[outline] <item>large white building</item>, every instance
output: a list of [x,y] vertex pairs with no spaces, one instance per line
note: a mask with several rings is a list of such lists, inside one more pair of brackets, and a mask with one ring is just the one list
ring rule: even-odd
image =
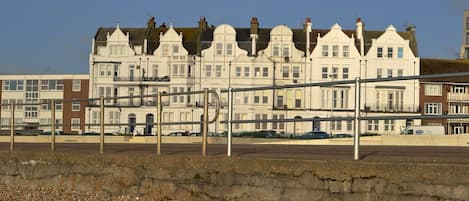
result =
[[[92,51],[90,55],[89,74],[90,79],[89,92],[91,98],[122,96],[129,96],[124,99],[106,101],[105,123],[121,125],[106,126],[106,132],[155,134],[153,127],[156,117],[155,97],[142,97],[162,92],[171,93],[175,92],[198,91],[208,88],[219,91],[230,87],[237,88],[294,84],[341,80],[404,76],[419,74],[419,61],[414,27],[409,27],[405,32],[399,32],[391,25],[382,31],[373,31],[365,30],[362,20],[357,18],[355,30],[344,30],[336,23],[326,30],[314,29],[310,19],[306,18],[303,29],[293,29],[281,24],[272,28],[259,28],[258,18],[252,18],[250,28],[238,28],[223,24],[216,27],[208,25],[205,18],[201,18],[198,27],[190,28],[179,28],[163,25],[156,28],[154,18],[150,18],[146,28],[99,28],[93,40]],[[234,120],[300,118],[342,116],[353,116],[354,96],[354,85],[342,85],[331,87],[317,87],[245,92],[236,93],[234,97]],[[419,93],[417,81],[398,81],[400,82],[373,83],[363,84],[361,106],[364,115],[418,114]],[[198,121],[202,112],[203,97],[199,95],[165,97],[163,101],[166,105],[163,110],[163,122]],[[233,132],[263,130],[274,130],[285,133],[301,133],[312,129],[312,122],[235,124]],[[405,125],[405,120],[375,120],[362,123],[362,132],[389,134],[399,133],[400,128]],[[320,130],[335,133],[352,133],[352,121],[320,122]],[[199,131],[199,125],[181,125],[163,126],[163,134],[175,131]],[[87,123],[99,123],[99,107],[90,106],[87,112]],[[222,107],[219,120],[227,120],[227,94],[219,94]],[[219,123],[209,125],[210,132],[224,132],[228,126]],[[98,131],[99,127],[91,127],[88,129]]]

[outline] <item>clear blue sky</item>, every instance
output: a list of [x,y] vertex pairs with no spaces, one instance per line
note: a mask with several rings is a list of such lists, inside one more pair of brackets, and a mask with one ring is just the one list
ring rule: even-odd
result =
[[13,73],[18,74],[29,73],[88,73],[88,59],[92,38],[100,26],[111,27],[119,23],[121,27],[145,27],[147,19],[151,16],[155,16],[158,25],[163,22],[170,23],[177,27],[195,27],[200,16],[205,16],[209,24],[218,25],[224,23],[239,27],[248,27],[252,16],[257,16],[261,27],[272,27],[282,23],[293,28],[300,28],[305,17],[310,16],[313,23],[313,28],[329,29],[334,23],[338,23],[345,29],[354,29],[355,18],[362,17],[368,30],[383,30],[392,23],[399,31],[404,30],[406,24],[416,24],[420,58],[443,58],[454,59],[459,53],[462,40],[462,17],[464,9],[469,9],[469,0],[427,0],[423,1],[403,0],[382,1],[378,0],[330,0],[326,1],[302,0],[279,1],[267,0],[169,0],[165,1],[147,0],[25,0],[5,0],[0,8],[0,73]]

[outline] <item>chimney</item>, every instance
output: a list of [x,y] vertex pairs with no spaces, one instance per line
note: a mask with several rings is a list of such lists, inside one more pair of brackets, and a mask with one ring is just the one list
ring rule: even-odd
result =
[[250,24],[251,24],[250,28],[251,46],[251,54],[253,55],[257,55],[256,44],[257,44],[258,34],[259,25],[257,17],[252,17],[251,20]]
[[207,29],[208,25],[206,20],[205,17],[200,17],[198,24],[198,28],[203,31],[205,31]]
[[146,33],[148,39],[150,35],[155,28],[155,19],[153,15],[147,22],[147,26]]
[[364,25],[361,19],[362,18],[357,18],[356,21],[356,37],[360,42],[360,52],[361,56],[364,56],[364,38],[363,33],[364,29]]
[[312,30],[312,25],[310,16],[309,18],[308,16],[305,20],[304,26],[304,30],[306,34],[306,48],[305,53],[306,51],[306,55],[309,59],[310,55],[310,34]]

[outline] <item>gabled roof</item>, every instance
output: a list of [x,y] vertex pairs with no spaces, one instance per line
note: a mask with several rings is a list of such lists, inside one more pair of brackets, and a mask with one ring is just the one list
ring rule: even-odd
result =
[[[174,28],[177,33],[183,32],[183,45],[185,49],[187,49],[190,55],[199,55],[202,50],[210,47],[213,37],[214,27],[209,27],[205,30],[200,29],[197,27],[190,27],[186,28]],[[169,27],[157,27],[152,29],[142,28],[121,28],[122,32],[130,34],[130,42],[132,46],[137,45],[143,45],[144,38],[148,40],[147,54],[151,54],[159,45],[159,40],[160,32],[165,33]],[[251,48],[250,28],[235,28],[236,32],[236,37],[239,47],[247,51],[249,55],[253,55]],[[256,43],[256,51],[266,49],[270,40],[270,33],[273,28],[258,28],[258,37]],[[306,44],[306,35],[304,29],[292,29],[293,35],[293,40],[295,47],[301,51],[305,52]],[[112,33],[116,28],[99,28],[95,36],[95,46],[101,46],[106,45],[106,36],[108,32]],[[364,30],[365,48],[365,54],[368,52],[371,46],[372,39],[375,39],[382,35],[385,31],[372,31]],[[415,56],[418,56],[417,41],[416,42],[415,32],[396,32],[403,38],[410,41],[410,46]],[[329,29],[313,29],[310,35],[310,52],[314,49],[317,44],[317,37],[319,33],[322,37],[330,31]],[[356,30],[341,30],[349,37],[353,36]],[[356,48],[360,51],[360,45],[357,39],[355,41]]]
[[[439,59],[435,59],[421,58],[420,61],[420,74],[422,75],[441,74],[450,73],[465,72],[469,72],[469,60],[455,60]],[[451,77],[445,78],[425,79],[420,80],[422,81],[426,81],[449,82],[460,82],[469,83],[469,76],[464,77]]]

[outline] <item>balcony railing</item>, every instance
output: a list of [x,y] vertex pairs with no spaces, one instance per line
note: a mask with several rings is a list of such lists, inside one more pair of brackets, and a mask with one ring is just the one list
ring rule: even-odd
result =
[[126,76],[123,76],[119,77],[113,77],[113,80],[116,81],[137,81],[154,82],[170,82],[170,78],[169,76],[157,77],[136,77]]
[[448,101],[469,101],[469,93],[454,93],[450,92],[449,94],[448,92],[448,98],[447,96]]
[[419,112],[419,107],[420,106],[411,104],[405,105],[398,105],[380,104],[376,104],[374,105],[365,105],[365,111],[370,112]]

